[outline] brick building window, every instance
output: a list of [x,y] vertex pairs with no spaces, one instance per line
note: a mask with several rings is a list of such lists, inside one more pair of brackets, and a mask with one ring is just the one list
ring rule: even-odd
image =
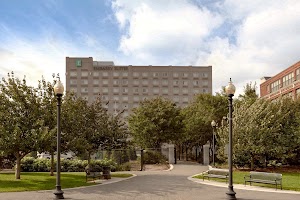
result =
[[296,80],[300,80],[300,69],[299,67],[296,71]]
[[274,82],[271,84],[271,92],[274,92],[279,90],[280,86],[280,80],[278,80]]
[[291,73],[289,74],[285,76],[284,75],[282,82],[283,80],[283,87],[284,87],[291,84],[293,82],[294,78],[294,73]]

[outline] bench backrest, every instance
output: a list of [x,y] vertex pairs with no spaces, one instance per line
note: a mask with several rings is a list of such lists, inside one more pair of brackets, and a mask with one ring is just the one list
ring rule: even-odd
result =
[[250,176],[252,179],[256,179],[271,180],[281,180],[282,178],[282,174],[276,173],[272,173],[260,172],[250,171]]
[[226,169],[221,169],[213,168],[209,170],[208,169],[208,174],[223,175],[228,175],[229,173],[230,172]]

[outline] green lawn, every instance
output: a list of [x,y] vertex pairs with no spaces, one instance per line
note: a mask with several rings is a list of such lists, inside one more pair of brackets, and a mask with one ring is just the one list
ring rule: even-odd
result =
[[[23,191],[46,190],[50,190],[55,189],[56,181],[56,176],[50,176],[48,172],[21,172],[21,180],[16,180],[14,173],[0,173],[0,192],[10,192]],[[91,182],[87,183],[86,182],[85,172],[61,172],[61,183],[62,189],[67,188],[71,188],[75,187],[95,185],[96,183]],[[114,177],[124,178],[132,176],[131,174],[112,173],[111,176]]]
[[[282,185],[284,190],[289,190],[300,191],[300,173],[290,172],[285,172],[287,173],[282,173],[283,177],[283,180]],[[245,175],[249,175],[249,172],[239,171],[234,171],[233,174],[233,182],[236,184],[244,184],[244,177]],[[263,184],[252,183],[252,185],[266,187],[270,187],[275,188],[275,185]],[[225,182],[225,180],[221,179],[210,179],[213,180],[221,182]],[[193,177],[196,178],[202,179],[202,175],[198,175]],[[246,184],[249,185],[249,183]]]

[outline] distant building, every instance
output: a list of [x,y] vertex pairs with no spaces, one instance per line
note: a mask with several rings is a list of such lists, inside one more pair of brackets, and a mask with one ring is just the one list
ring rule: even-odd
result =
[[159,96],[167,98],[173,101],[179,106],[185,107],[193,98],[195,94],[206,93],[212,94],[212,66],[164,66],[134,66],[130,65],[126,66],[114,65],[113,61],[94,61],[92,57],[84,58],[72,58],[66,57],[66,91],[72,91],[78,96],[84,98],[90,102],[94,101],[100,95],[102,99],[103,103],[110,113],[116,113],[124,111],[124,116],[127,116],[132,108],[137,107],[140,101]]
[[273,100],[279,97],[286,96],[293,98],[296,98],[300,96],[300,61],[272,77],[265,77],[261,78],[260,91],[260,97],[268,99]]

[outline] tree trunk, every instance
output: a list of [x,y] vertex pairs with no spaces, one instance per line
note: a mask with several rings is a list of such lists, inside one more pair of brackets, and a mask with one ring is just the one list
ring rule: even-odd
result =
[[15,177],[16,179],[20,179],[20,174],[21,166],[20,168],[21,156],[18,154],[16,154],[16,162]]
[[50,172],[50,176],[54,176],[54,152],[51,152],[51,161]]
[[254,157],[255,156],[251,155],[251,163],[250,170],[253,171],[254,169]]

